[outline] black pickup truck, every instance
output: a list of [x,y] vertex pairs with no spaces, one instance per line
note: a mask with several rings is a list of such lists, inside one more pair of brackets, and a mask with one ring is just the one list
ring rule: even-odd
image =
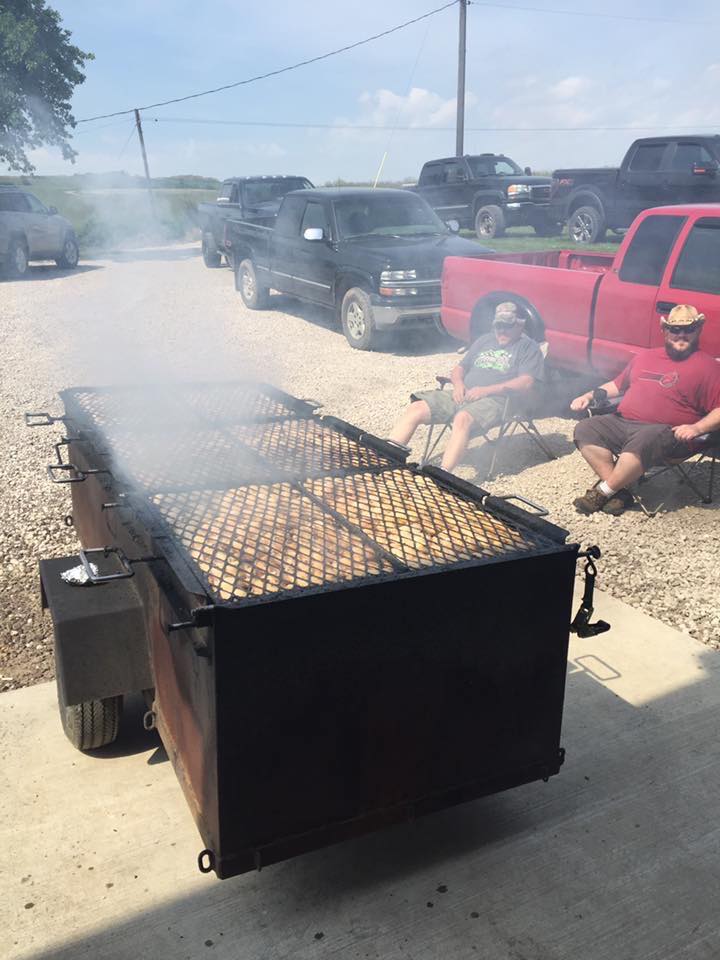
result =
[[270,227],[228,219],[226,230],[236,268],[236,287],[248,307],[259,310],[268,306],[270,289],[335,310],[350,347],[363,350],[373,349],[382,331],[440,325],[442,264],[446,256],[481,257],[491,252],[477,243],[453,235],[458,224],[445,225],[422,198],[405,190],[377,189],[327,188],[292,192],[283,199],[275,224]]
[[202,253],[206,267],[220,267],[223,255],[228,259],[228,251],[225,245],[225,222],[230,217],[265,225],[271,224],[275,219],[283,196],[290,191],[312,188],[313,184],[307,178],[298,176],[246,176],[226,179],[221,185],[215,203],[198,203],[199,220],[202,233]]
[[549,177],[533,176],[527,166],[524,171],[508,156],[487,153],[479,155],[456,157],[434,160],[423,165],[417,185],[411,189],[420,194],[443,219],[452,218],[458,221],[460,226],[475,230],[479,239],[486,240],[502,236],[507,227],[530,225],[540,237],[554,235],[560,232],[560,227],[548,216],[551,181]]
[[684,203],[707,203],[720,201],[720,136],[681,136],[641,138],[633,142],[619,168],[575,169],[554,170],[551,194],[552,217],[562,222],[567,221],[569,237],[576,243],[594,243],[602,240],[607,230],[621,231],[627,228],[639,213],[651,207]]

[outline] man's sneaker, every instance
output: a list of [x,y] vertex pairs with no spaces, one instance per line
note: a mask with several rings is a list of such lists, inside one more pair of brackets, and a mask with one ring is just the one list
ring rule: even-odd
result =
[[585,494],[575,499],[573,503],[577,511],[583,514],[591,514],[602,510],[607,503],[611,498],[601,493],[597,486],[593,486],[587,490]]
[[617,516],[633,505],[634,501],[632,496],[629,491],[625,489],[621,489],[614,494],[607,500],[602,509],[605,513]]

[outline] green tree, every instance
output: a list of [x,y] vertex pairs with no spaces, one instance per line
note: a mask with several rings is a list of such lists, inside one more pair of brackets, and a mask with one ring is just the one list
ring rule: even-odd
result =
[[75,124],[70,108],[70,101],[74,88],[85,80],[83,69],[85,62],[95,58],[70,43],[71,32],[63,28],[59,13],[46,5],[45,0],[0,0],[0,161],[16,172],[31,173],[34,169],[25,152],[46,144],[59,146],[65,159],[73,161],[76,153],[69,144],[70,131]]

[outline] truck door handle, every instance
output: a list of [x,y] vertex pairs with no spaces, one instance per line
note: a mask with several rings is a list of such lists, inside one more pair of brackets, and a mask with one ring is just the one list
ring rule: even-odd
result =
[[655,307],[657,314],[665,314],[672,310],[677,304],[672,302],[662,301],[657,301]]

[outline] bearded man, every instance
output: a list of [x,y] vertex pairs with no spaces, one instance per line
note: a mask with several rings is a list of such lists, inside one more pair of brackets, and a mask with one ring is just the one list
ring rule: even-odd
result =
[[579,513],[588,514],[600,511],[617,515],[633,502],[627,487],[642,476],[649,467],[689,457],[698,450],[697,438],[720,429],[720,363],[698,348],[704,317],[691,305],[677,305],[661,321],[664,337],[664,347],[640,351],[616,378],[572,401],[571,410],[582,411],[592,403],[620,397],[617,412],[578,421],[574,436],[576,446],[600,480],[572,502]]

